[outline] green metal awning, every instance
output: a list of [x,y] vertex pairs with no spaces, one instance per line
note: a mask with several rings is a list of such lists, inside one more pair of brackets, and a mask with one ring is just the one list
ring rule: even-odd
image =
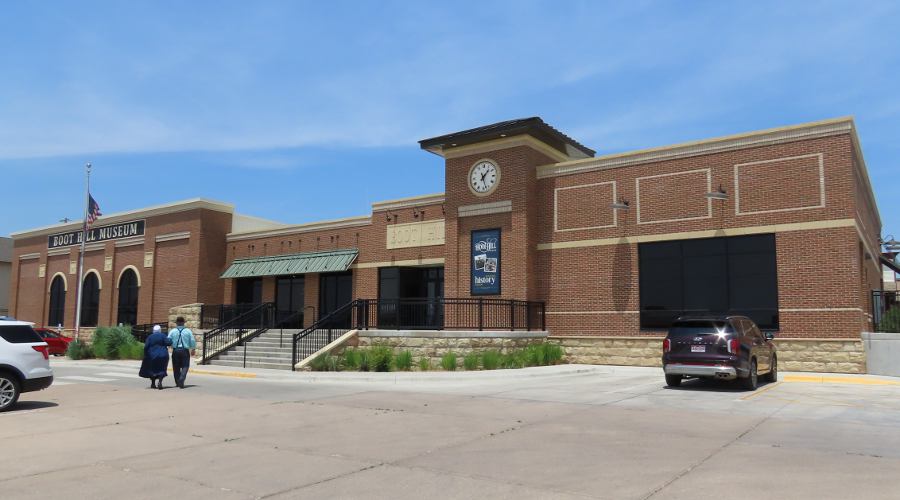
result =
[[233,262],[220,278],[238,278],[315,273],[339,272],[347,270],[355,260],[358,254],[358,249],[347,249],[343,250],[324,251],[238,259]]

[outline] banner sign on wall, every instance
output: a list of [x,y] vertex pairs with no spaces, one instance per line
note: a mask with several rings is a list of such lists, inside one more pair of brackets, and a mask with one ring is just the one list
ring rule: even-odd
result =
[[[107,226],[93,227],[88,230],[86,244],[90,243],[144,235],[145,227],[145,220],[137,220]],[[53,234],[48,237],[48,249],[81,244],[83,232],[79,230],[63,233]]]
[[471,295],[499,295],[501,291],[500,273],[501,269],[500,256],[500,249],[501,229],[495,229],[472,231],[471,240]]

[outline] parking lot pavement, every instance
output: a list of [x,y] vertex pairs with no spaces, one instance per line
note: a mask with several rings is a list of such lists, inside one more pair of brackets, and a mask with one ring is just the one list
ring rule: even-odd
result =
[[897,498],[900,481],[900,379],[782,373],[782,381],[749,393],[721,383],[688,382],[678,389],[665,388],[660,369],[623,367],[556,367],[492,373],[380,374],[349,380],[340,374],[302,374],[244,371],[190,374],[187,389],[149,390],[133,362],[54,362],[58,383],[45,391],[23,395],[20,409],[0,415],[0,490],[5,498],[145,498],[177,495],[192,498],[675,498]]

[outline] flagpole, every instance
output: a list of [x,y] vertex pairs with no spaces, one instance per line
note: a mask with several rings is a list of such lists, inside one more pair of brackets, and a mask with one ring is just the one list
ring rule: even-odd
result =
[[85,167],[86,171],[86,189],[84,201],[84,215],[82,229],[82,235],[77,272],[78,280],[77,285],[76,308],[75,331],[75,340],[80,340],[80,329],[81,315],[83,296],[83,272],[85,247],[87,236],[87,224],[90,194],[90,175],[92,166],[91,163],[86,163]]

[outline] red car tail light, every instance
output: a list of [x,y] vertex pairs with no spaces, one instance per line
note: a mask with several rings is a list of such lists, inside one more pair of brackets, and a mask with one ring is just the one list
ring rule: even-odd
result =
[[663,351],[666,352],[670,352],[671,348],[671,344],[670,339],[666,338],[663,342]]
[[732,339],[728,341],[728,351],[730,354],[737,355],[740,353],[740,339]]
[[47,345],[44,345],[40,346],[32,346],[32,347],[35,351],[40,352],[43,356],[45,360],[49,360],[49,350]]

